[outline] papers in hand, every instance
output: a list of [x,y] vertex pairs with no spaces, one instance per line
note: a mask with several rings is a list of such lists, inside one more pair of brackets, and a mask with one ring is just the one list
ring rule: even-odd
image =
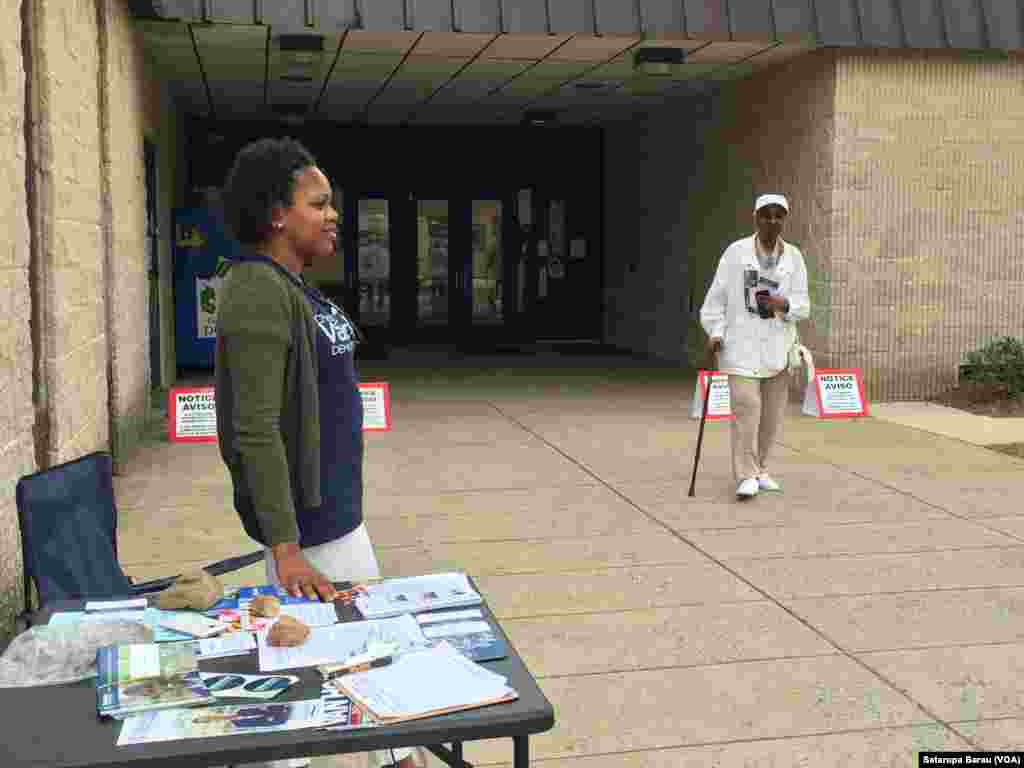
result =
[[431,648],[409,652],[397,657],[389,666],[341,676],[331,683],[382,722],[397,722],[481,707],[513,700],[518,697],[516,691],[508,686],[506,679],[471,661],[446,643],[442,642]]
[[408,613],[414,613],[439,609],[471,606],[483,603],[480,595],[472,588],[466,575],[462,573],[445,573],[388,580],[367,585],[365,594],[358,595],[355,599],[356,607],[366,619],[388,617]]
[[372,654],[379,644],[388,643],[389,648],[396,647],[401,652],[424,646],[427,642],[416,621],[409,615],[394,618],[356,622],[311,628],[310,635],[302,645],[288,648],[276,647],[267,644],[267,632],[260,633],[258,640],[259,671],[267,672],[304,667],[346,663],[352,658]]

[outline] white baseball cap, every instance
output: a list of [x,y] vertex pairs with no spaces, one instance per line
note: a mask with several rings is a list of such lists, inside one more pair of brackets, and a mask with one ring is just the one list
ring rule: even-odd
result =
[[754,209],[755,213],[765,206],[772,205],[777,205],[781,207],[788,213],[789,211],[789,205],[786,197],[780,194],[765,194],[759,196],[756,200]]

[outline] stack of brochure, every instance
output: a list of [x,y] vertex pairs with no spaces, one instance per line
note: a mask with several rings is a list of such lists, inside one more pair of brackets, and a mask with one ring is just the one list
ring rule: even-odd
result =
[[275,672],[283,670],[328,665],[344,665],[376,657],[375,648],[386,645],[388,652],[399,653],[426,646],[427,642],[417,622],[411,616],[405,615],[381,620],[371,620],[311,628],[309,636],[301,645],[293,647],[281,647],[269,645],[266,632],[258,635],[258,659],[260,672]]
[[192,643],[143,643],[101,647],[97,653],[97,707],[99,715],[121,719],[130,714],[170,708],[188,707],[211,703],[214,699],[199,673],[195,649]]
[[507,685],[507,679],[473,662],[446,643],[442,642],[431,648],[409,652],[396,657],[390,665],[341,676],[330,683],[382,723],[391,723],[451,713],[516,700],[518,693]]
[[356,606],[363,617],[369,619],[383,618],[408,613],[416,613],[446,608],[466,607],[482,604],[482,598],[471,586],[465,573],[445,573],[388,580],[366,585],[366,592],[355,597]]

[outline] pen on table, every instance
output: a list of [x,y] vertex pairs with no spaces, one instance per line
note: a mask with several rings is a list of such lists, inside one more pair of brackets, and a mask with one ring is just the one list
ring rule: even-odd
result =
[[391,655],[352,665],[344,666],[338,669],[332,671],[325,676],[325,680],[332,680],[342,675],[347,674],[368,671],[371,669],[378,668],[390,665],[394,659]]

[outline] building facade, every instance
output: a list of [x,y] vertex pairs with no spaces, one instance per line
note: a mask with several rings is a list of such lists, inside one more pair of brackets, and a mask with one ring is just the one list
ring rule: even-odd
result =
[[[358,91],[383,114],[431,102],[441,126],[500,114],[509,132],[534,108],[553,103],[598,138],[567,173],[558,168],[570,150],[540,153],[531,178],[508,177],[489,195],[510,211],[519,204],[519,187],[534,185],[532,224],[506,242],[505,254],[524,254],[522,271],[506,269],[509,281],[521,283],[535,338],[585,300],[594,304],[594,325],[571,331],[689,366],[701,362],[697,312],[724,245],[752,230],[751,203],[759,191],[784,191],[794,204],[786,232],[808,258],[814,311],[800,332],[822,365],[862,368],[872,399],[926,398],[954,384],[962,355],[1001,334],[1020,335],[1024,318],[1024,54],[1024,13],[1016,2],[907,0],[896,2],[611,0],[429,3],[162,3],[119,0],[0,0],[0,140],[0,166],[9,182],[0,193],[0,538],[0,615],[4,629],[24,602],[14,487],[19,476],[99,449],[126,457],[144,432],[153,389],[173,384],[176,373],[171,251],[172,209],[190,202],[192,188],[210,183],[194,169],[200,153],[187,121],[198,116],[210,134],[241,135],[274,89],[302,79],[290,75],[271,85],[201,66],[204,44],[235,54],[232,41],[246,40],[261,76],[277,63],[258,59],[277,42],[274,24],[290,33],[328,33],[340,41],[324,78],[352,63],[351,76],[337,87],[310,77],[312,97],[338,110]],[[553,200],[572,197],[547,176],[586,179],[564,235],[584,241],[593,266],[582,293],[557,289],[558,273],[549,269]],[[631,75],[630,56],[646,43],[686,49],[688,75],[669,89]],[[430,42],[447,51],[474,50],[445,72],[425,53],[407,88],[398,73]],[[362,79],[368,60],[378,64],[402,46],[401,62],[376,80]],[[422,179],[387,189],[396,217]],[[451,191],[452,210],[476,210],[468,188]],[[416,255],[414,222],[391,236]],[[428,136],[403,123],[400,148]],[[555,133],[535,132],[520,141],[556,145]],[[351,248],[358,249],[358,215],[352,207]],[[239,94],[263,94],[247,113]],[[358,37],[364,49],[350,56],[341,49]],[[260,5],[288,17],[255,18]],[[502,46],[502,55],[480,59],[485,46]],[[460,240],[468,250],[472,231],[468,218]],[[211,107],[197,114],[195,93]],[[415,269],[404,278],[414,297]],[[353,194],[375,192],[362,180]]]

